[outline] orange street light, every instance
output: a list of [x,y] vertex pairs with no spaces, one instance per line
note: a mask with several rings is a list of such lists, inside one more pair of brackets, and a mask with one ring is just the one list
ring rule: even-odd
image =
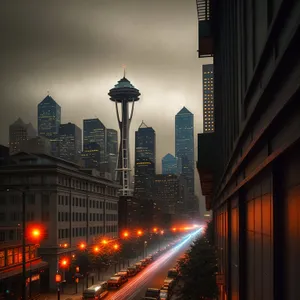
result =
[[129,236],[128,230],[127,232],[126,230],[123,234],[123,237],[126,238]]
[[173,232],[177,231],[177,228],[173,227],[172,230]]
[[67,268],[69,264],[69,260],[67,258],[63,258],[60,263],[60,266],[63,268]]
[[160,233],[162,236],[164,234],[164,230],[161,230]]
[[153,232],[155,232],[155,234],[158,230],[155,226],[153,229]]
[[109,242],[105,239],[101,241],[103,242],[102,243],[105,245]]
[[39,225],[37,225],[31,226],[28,228],[27,227],[27,232],[26,234],[29,239],[36,242],[41,240],[42,239],[43,231],[42,233],[42,229]]
[[95,253],[98,253],[100,250],[101,249],[97,246],[96,245],[93,249]]
[[118,244],[114,244],[113,246],[114,250],[118,250],[119,249],[119,245]]
[[138,230],[137,233],[138,236],[141,236],[143,234],[142,230]]
[[85,250],[86,248],[86,244],[84,243],[80,243],[79,247],[81,250]]

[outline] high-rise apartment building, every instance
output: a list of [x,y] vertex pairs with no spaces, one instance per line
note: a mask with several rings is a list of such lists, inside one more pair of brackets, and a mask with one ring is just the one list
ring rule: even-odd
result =
[[134,193],[136,197],[140,203],[141,207],[141,216],[147,225],[151,226],[152,222],[153,212],[153,205],[152,201],[153,193],[152,186],[153,188],[153,181],[155,173],[156,159],[156,137],[154,129],[152,127],[148,127],[143,121],[139,128],[135,133],[135,178]]
[[95,119],[87,119],[83,120],[83,148],[85,149],[86,145],[87,145],[94,142],[99,144],[100,146],[100,157],[101,163],[105,163],[106,162],[107,138],[107,132],[106,128],[102,122],[97,118],[93,118]]
[[21,146],[22,142],[26,141],[37,136],[37,133],[31,123],[25,124],[20,117],[14,123],[9,126],[9,145],[10,153],[12,154],[17,153],[21,151]]
[[59,128],[59,157],[65,160],[77,163],[79,162],[81,158],[82,146],[82,131],[78,126],[70,122],[65,124],[61,124]]
[[203,65],[203,70],[202,74],[203,82],[203,131],[204,133],[209,132],[214,132],[214,79],[213,64],[206,64],[208,65]]
[[218,256],[218,269],[220,288],[218,299],[246,299],[287,300],[300,299],[298,272],[299,268],[300,222],[299,214],[300,208],[300,95],[299,83],[300,69],[300,1],[271,0],[267,1],[249,0],[231,1],[218,1],[198,0],[199,34],[199,57],[213,56],[214,74],[215,132],[198,134],[198,169],[202,192],[205,197],[207,209],[213,209],[214,239],[214,247]]
[[162,158],[162,174],[165,175],[171,174],[176,175],[178,175],[182,173],[182,164],[181,159],[176,157],[169,153]]
[[58,156],[59,146],[59,138],[58,140],[59,127],[61,123],[61,108],[52,97],[48,95],[39,103],[37,108],[38,110],[38,135],[45,138],[49,139],[51,143],[51,154],[54,156]]
[[185,106],[175,115],[175,155],[180,159],[182,164],[182,173],[186,178],[188,182],[188,190],[192,199],[194,196],[194,116]]

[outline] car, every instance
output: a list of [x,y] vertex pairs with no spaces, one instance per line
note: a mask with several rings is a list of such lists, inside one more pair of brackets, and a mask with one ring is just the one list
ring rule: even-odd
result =
[[170,278],[176,280],[178,276],[178,272],[176,268],[171,268],[173,269],[169,269],[167,276],[167,278]]
[[106,282],[108,283],[108,287],[111,288],[119,288],[122,284],[122,280],[121,276],[113,276]]
[[88,288],[84,290],[82,298],[82,300],[90,300],[88,299],[98,300],[102,299],[107,296],[108,292],[108,283],[105,281],[99,284],[93,285]]
[[169,299],[168,290],[163,289],[161,290],[160,291],[160,300],[168,300]]
[[123,284],[128,281],[127,271],[126,273],[124,272],[116,272],[118,273],[114,274],[114,276],[119,277],[121,277],[121,284]]
[[153,298],[158,300],[160,299],[159,297],[160,293],[160,289],[154,288],[148,288],[145,294],[145,297],[153,297]]
[[135,276],[137,273],[137,268],[134,266],[129,267],[127,269],[129,278],[130,277]]
[[136,267],[138,272],[142,270],[144,267],[143,267],[141,262],[139,262],[135,264]]
[[146,259],[142,259],[141,261],[140,259],[140,262],[144,268],[148,265],[148,263]]

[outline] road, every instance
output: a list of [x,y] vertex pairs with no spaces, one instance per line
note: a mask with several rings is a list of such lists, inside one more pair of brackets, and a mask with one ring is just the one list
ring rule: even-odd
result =
[[164,253],[151,264],[141,272],[133,278],[119,290],[114,292],[110,292],[107,299],[112,300],[138,300],[144,297],[147,287],[160,288],[167,274],[167,271],[171,268],[176,265],[176,260],[188,249],[191,243],[199,232],[199,230],[194,233],[186,237],[182,240],[175,246],[171,249]]

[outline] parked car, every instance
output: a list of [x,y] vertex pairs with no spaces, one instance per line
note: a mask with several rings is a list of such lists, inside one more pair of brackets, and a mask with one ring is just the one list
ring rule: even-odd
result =
[[121,278],[121,280],[122,284],[128,281],[128,277],[127,272],[120,272],[122,271],[118,272],[113,276],[120,276]]
[[160,289],[154,288],[148,288],[145,294],[145,297],[151,297],[158,300],[160,299]]
[[160,289],[160,300],[168,300],[169,299],[168,290],[166,290],[162,289],[161,291]]
[[140,271],[144,268],[141,262],[139,262],[134,265],[136,266],[138,271]]
[[87,300],[91,299],[96,300],[102,299],[107,296],[108,292],[108,283],[105,281],[99,284],[93,285],[87,289],[84,290],[82,298],[83,300]]
[[137,274],[137,270],[136,266],[132,266],[127,268],[129,278],[130,277],[135,276]]
[[111,288],[119,288],[122,284],[122,280],[121,276],[115,276],[111,277],[107,282],[108,282],[108,287]]
[[176,280],[178,276],[178,272],[176,268],[173,268],[168,271],[167,278],[170,278]]

